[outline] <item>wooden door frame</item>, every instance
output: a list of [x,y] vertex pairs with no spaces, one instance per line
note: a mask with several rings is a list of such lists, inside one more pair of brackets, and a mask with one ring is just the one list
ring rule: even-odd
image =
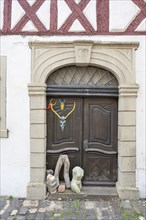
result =
[[136,100],[138,88],[135,78],[135,51],[138,47],[139,43],[119,43],[113,42],[101,43],[87,42],[84,41],[80,42],[62,42],[60,43],[36,42],[28,44],[32,50],[32,71],[31,82],[29,85],[30,107],[30,181],[27,188],[27,197],[30,199],[44,199],[46,195],[46,183],[45,178],[46,166],[45,168],[46,160],[46,81],[49,75],[58,68],[69,65],[86,66],[91,65],[107,69],[115,75],[119,83],[118,121],[118,178],[116,186],[118,194],[121,199],[137,199],[139,195],[136,185]]

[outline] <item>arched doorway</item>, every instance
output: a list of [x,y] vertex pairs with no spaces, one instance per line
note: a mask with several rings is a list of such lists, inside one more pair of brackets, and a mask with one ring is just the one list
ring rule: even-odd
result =
[[[107,70],[91,66],[84,67],[80,67],[72,65],[58,69],[49,76],[46,83],[47,85],[47,105],[51,102],[55,103],[53,108],[57,114],[49,109],[47,113],[47,144],[46,155],[47,169],[54,169],[58,158],[60,154],[68,154],[71,166],[70,169],[70,178],[72,178],[72,169],[76,166],[81,166],[84,170],[83,184],[86,185],[114,186],[117,181],[117,167],[118,131],[118,82],[114,75]],[[66,125],[62,128],[59,117],[68,115],[73,108],[75,103],[76,107],[66,120]],[[64,105],[63,109],[60,108],[60,104]],[[63,180],[62,174],[60,177]]]
[[[32,66],[31,83],[29,83],[30,109],[30,181],[27,188],[27,197],[30,199],[44,199],[46,196],[46,166],[47,126],[46,113],[47,109],[46,102],[46,90],[47,86],[46,82],[49,76],[55,71],[60,68],[71,65],[80,66],[90,66],[101,67],[112,72],[118,81],[118,89],[119,93],[118,100],[118,180],[116,183],[116,187],[118,194],[121,199],[134,199],[138,198],[138,190],[136,186],[136,101],[138,86],[136,83],[135,64],[134,66],[135,58],[135,50],[139,47],[137,42],[127,42],[122,43],[118,42],[100,42],[82,41],[80,42],[32,42],[29,44],[32,50]],[[88,95],[88,87],[86,92]],[[94,87],[92,91],[94,95]],[[108,87],[107,89],[107,95],[108,93]]]

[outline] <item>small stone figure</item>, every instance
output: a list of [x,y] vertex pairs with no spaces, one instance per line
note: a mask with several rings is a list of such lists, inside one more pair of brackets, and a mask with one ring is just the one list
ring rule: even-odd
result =
[[53,170],[51,169],[47,169],[49,170],[46,170],[47,175],[50,174],[54,175],[53,174]]
[[58,188],[58,192],[61,193],[65,192],[65,184],[60,184]]
[[72,191],[76,193],[80,193],[81,189],[82,189],[82,185],[81,180],[84,175],[84,171],[81,167],[77,166],[73,168],[72,173],[73,177],[71,183],[71,187]]
[[52,194],[56,193],[56,191],[57,185],[55,176],[51,175],[53,174],[48,174],[47,177],[47,185],[48,191]]
[[59,184],[59,177],[60,171],[62,166],[64,165],[64,172],[63,177],[64,175],[65,184],[66,188],[70,188],[70,182],[69,173],[70,163],[68,157],[68,155],[60,155],[56,165],[54,175],[56,179],[57,185],[58,188]]

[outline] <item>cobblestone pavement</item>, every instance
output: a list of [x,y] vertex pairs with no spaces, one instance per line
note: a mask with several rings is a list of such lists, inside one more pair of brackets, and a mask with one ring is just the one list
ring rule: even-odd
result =
[[134,201],[124,200],[120,201],[117,197],[98,197],[97,200],[91,200],[93,201],[87,199],[83,201],[81,200],[63,200],[59,197],[57,201],[49,200],[30,200],[18,198],[14,198],[10,196],[11,197],[0,197],[0,219],[3,220],[70,220],[74,219],[79,220],[111,220],[146,220],[146,200],[142,200]]

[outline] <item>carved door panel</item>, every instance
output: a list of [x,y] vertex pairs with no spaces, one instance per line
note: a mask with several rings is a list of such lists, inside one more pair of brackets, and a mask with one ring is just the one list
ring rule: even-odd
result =
[[[116,183],[117,177],[117,98],[108,98],[92,97],[88,98],[70,97],[60,97],[58,98],[54,98],[53,101],[58,103],[53,107],[59,115],[64,116],[72,109],[74,102],[77,104],[74,111],[67,119],[66,125],[63,132],[61,129],[59,122],[59,118],[50,110],[47,114],[47,141],[47,169],[54,169],[57,161],[60,154],[68,154],[71,166],[70,169],[70,178],[72,178],[71,170],[75,166],[81,166],[84,170],[85,174],[83,180],[84,185],[112,185]],[[65,110],[61,112],[58,100],[65,100]],[[63,179],[62,174],[61,175],[60,179]],[[49,97],[48,104],[51,98]]]
[[84,184],[89,185],[112,185],[116,182],[117,178],[117,99],[113,98],[84,98],[84,131],[83,138],[84,136],[83,149],[84,147],[82,159],[83,157],[82,165],[85,172],[84,180]]
[[[61,130],[59,118],[50,110],[47,111],[47,169],[55,169],[56,163],[60,154],[66,154],[69,156],[70,164],[71,164],[70,169],[70,177],[72,176],[71,172],[73,167],[79,165],[77,166],[81,166],[81,154],[82,148],[81,150],[82,142],[82,99],[73,97],[61,97],[57,98],[53,98],[53,103],[57,102],[54,106],[55,111],[61,116],[66,116],[71,110],[73,107],[75,101],[76,105],[74,112],[68,116],[66,120],[66,124],[64,128],[64,131]],[[60,109],[60,105],[59,100],[63,102],[65,99],[65,107],[63,111]],[[48,99],[48,105],[51,98],[50,96]],[[61,179],[63,179],[62,172],[61,173]]]

